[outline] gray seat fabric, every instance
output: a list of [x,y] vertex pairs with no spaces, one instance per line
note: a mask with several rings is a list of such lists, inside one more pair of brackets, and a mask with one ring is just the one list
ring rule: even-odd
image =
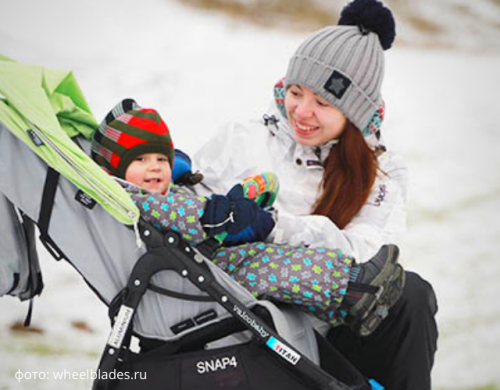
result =
[[33,223],[27,220],[23,220],[20,213],[8,199],[0,192],[0,252],[2,259],[0,262],[0,296],[8,294],[17,297],[22,300],[29,299],[43,287],[41,282],[39,262],[35,244],[34,229]]

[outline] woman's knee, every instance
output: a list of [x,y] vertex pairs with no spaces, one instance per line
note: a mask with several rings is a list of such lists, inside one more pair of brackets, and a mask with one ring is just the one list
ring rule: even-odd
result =
[[420,312],[418,313],[426,312],[435,315],[438,309],[436,296],[433,288],[430,283],[414,272],[406,271],[406,279],[405,286],[401,300],[404,302],[400,302],[411,312]]

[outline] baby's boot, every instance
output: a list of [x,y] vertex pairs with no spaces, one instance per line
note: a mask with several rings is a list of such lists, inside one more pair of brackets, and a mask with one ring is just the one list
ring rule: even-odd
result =
[[351,270],[351,278],[341,308],[341,312],[347,324],[362,336],[368,336],[374,331],[388,314],[389,310],[397,301],[402,294],[405,280],[405,272],[398,262],[399,250],[396,245],[384,245],[374,257],[366,263],[354,265]]

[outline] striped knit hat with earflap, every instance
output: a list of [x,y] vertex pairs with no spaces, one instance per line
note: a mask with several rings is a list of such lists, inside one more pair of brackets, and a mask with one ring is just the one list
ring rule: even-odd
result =
[[92,158],[102,167],[111,174],[123,179],[128,165],[137,157],[146,153],[158,153],[166,155],[172,169],[174,161],[174,148],[169,129],[156,110],[141,108],[135,105],[134,109],[128,110],[107,123],[103,123],[95,133],[92,148]]
[[364,130],[382,104],[381,87],[384,74],[384,51],[390,48],[395,38],[395,23],[391,11],[377,0],[354,0],[343,9],[337,26],[327,27],[315,33],[303,42],[290,60],[285,79],[285,89],[294,84],[309,88],[339,110],[360,130]]

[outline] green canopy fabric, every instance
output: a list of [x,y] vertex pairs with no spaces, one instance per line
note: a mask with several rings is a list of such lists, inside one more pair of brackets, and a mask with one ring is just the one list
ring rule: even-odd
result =
[[[121,223],[129,225],[137,223],[139,216],[139,211],[123,188],[105,172],[82,150],[70,138],[80,134],[90,141],[98,125],[72,72],[59,70],[52,70],[37,66],[20,64],[0,54],[0,95],[0,121],[14,134],[27,145],[50,166],[72,182],[79,188],[94,199]],[[33,135],[44,143],[38,147],[33,140]]]

